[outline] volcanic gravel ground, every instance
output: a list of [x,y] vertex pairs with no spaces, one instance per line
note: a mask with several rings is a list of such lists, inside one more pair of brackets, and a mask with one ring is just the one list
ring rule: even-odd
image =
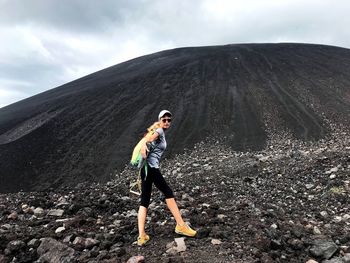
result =
[[125,262],[132,256],[141,255],[145,257],[145,262],[305,262],[311,259],[321,262],[349,262],[350,254],[350,139],[348,133],[336,131],[326,139],[311,143],[295,140],[287,136],[271,138],[265,150],[257,152],[236,152],[228,149],[219,141],[210,141],[199,143],[193,149],[162,162],[161,170],[173,189],[183,216],[198,232],[197,238],[184,238],[186,247],[181,250],[173,244],[174,239],[179,237],[174,231],[175,223],[169,212],[159,191],[154,189],[145,229],[151,238],[146,247],[138,247],[135,243],[137,236],[137,211],[139,203],[135,195],[129,194],[129,183],[136,178],[136,172],[128,167],[107,184],[79,184],[73,189],[53,189],[49,192],[39,192],[7,194],[0,195],[0,262],[87,262]]

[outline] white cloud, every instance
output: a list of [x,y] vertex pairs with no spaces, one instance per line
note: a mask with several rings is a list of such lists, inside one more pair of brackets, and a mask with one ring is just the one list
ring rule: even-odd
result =
[[14,64],[18,60],[37,58],[35,59],[42,59],[50,61],[54,61],[52,57],[48,51],[44,46],[39,36],[35,35],[27,26],[16,26],[12,28],[8,27],[0,27],[1,42],[0,57],[0,63]]

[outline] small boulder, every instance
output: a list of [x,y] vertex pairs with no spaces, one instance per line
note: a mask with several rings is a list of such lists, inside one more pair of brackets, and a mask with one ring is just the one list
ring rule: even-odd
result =
[[37,250],[37,252],[40,257],[38,262],[75,262],[74,257],[74,249],[71,248],[51,238],[41,238],[41,243]]
[[58,227],[55,231],[56,235],[58,233],[63,233],[61,232],[65,231],[65,227]]
[[345,262],[341,259],[343,258],[337,257],[333,258],[332,259],[323,261],[322,263],[343,263]]
[[323,240],[315,240],[313,245],[310,249],[310,251],[311,255],[316,257],[319,258],[326,259],[330,259],[338,249],[338,247],[333,241]]
[[34,209],[34,215],[37,217],[43,217],[44,215],[44,210],[42,208],[38,207]]
[[187,250],[184,240],[186,239],[183,237],[179,238],[175,238],[175,241],[177,245],[177,251],[180,252],[186,251],[186,248]]
[[21,240],[16,240],[9,242],[6,249],[7,249],[7,250],[9,254],[13,254],[17,252],[26,246],[25,242],[24,242]]
[[49,211],[47,215],[49,216],[53,216],[60,217],[63,215],[64,211],[65,210],[59,209],[53,209]]
[[16,213],[15,211],[13,212],[9,215],[8,216],[7,218],[12,220],[16,220],[18,217],[17,211]]
[[218,245],[223,244],[221,243],[223,242],[218,239],[212,239],[211,242],[213,245]]
[[81,250],[84,249],[89,249],[100,243],[99,241],[91,238],[85,238],[87,239],[80,237],[76,237],[73,242],[73,246],[74,244],[76,248]]
[[314,226],[313,229],[313,233],[316,235],[321,235],[322,234],[320,230],[317,226]]
[[35,248],[39,247],[40,243],[41,243],[39,239],[31,239],[27,244],[27,246],[31,248]]
[[26,214],[33,214],[33,212],[34,210],[26,204],[23,204],[21,207],[23,212]]
[[128,263],[143,263],[145,262],[145,258],[142,256],[134,256],[130,258],[129,258],[127,262]]
[[346,255],[345,253],[343,259],[344,263],[350,263],[350,253],[346,253]]
[[[175,238],[175,242],[168,243],[166,247],[169,248],[166,251],[167,255],[168,254],[174,255],[180,252],[183,252],[187,250],[184,240],[186,239],[183,237],[179,238]],[[176,243],[176,247],[175,245]]]

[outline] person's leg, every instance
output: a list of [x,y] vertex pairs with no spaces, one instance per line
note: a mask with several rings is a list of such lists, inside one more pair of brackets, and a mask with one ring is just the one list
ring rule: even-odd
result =
[[160,169],[156,169],[153,174],[154,174],[154,183],[159,190],[165,195],[166,201],[168,207],[175,219],[177,224],[175,230],[176,233],[187,236],[191,237],[195,236],[197,232],[189,227],[184,221],[179,210],[175,200],[174,197],[173,192],[166,182],[164,178],[161,174],[159,170]]
[[166,199],[166,203],[169,209],[174,217],[177,224],[180,225],[184,225],[184,222],[175,200],[173,192],[158,169],[155,169],[153,173],[154,175],[154,183],[159,190],[163,193]]
[[146,180],[144,180],[145,178],[145,173],[144,169],[142,169],[141,174],[142,185],[141,186],[141,202],[138,213],[138,225],[139,237],[143,237],[146,235],[145,230],[145,225],[147,213],[147,211],[149,204],[151,196],[152,188],[152,179],[153,177],[149,170],[148,173]]
[[147,212],[147,208],[143,206],[141,206],[139,207],[138,216],[138,225],[139,237],[142,237],[146,235],[145,229],[145,225]]
[[175,198],[166,198],[166,203],[169,209],[174,217],[177,224],[183,226],[185,224],[182,217],[177,205]]

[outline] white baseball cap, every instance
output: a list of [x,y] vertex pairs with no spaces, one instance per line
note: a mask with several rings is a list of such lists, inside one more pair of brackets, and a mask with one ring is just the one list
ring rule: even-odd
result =
[[172,115],[170,111],[166,110],[162,110],[159,114],[158,116],[158,120],[159,120],[166,114]]

